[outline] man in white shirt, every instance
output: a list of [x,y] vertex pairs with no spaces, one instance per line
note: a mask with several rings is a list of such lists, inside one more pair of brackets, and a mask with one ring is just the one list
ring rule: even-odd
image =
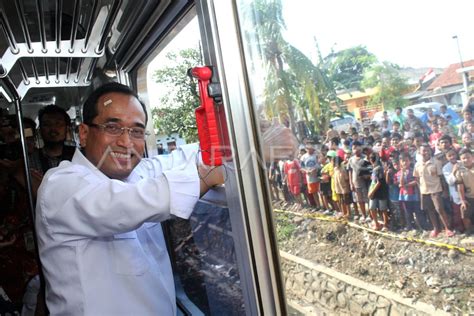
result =
[[173,215],[185,218],[189,217],[197,200],[211,186],[223,183],[223,174],[220,168],[213,169],[197,168],[193,160],[185,156],[181,150],[176,150],[167,158],[161,156],[150,159],[142,159],[145,146],[145,129],[147,118],[144,106],[128,87],[115,83],[103,86],[93,92],[86,102],[83,109],[84,123],[78,128],[82,150],[76,150],[71,162],[66,161],[47,172],[38,192],[36,226],[39,250],[46,283],[46,297],[48,309],[52,315],[176,315],[175,294],[171,268],[160,223]]

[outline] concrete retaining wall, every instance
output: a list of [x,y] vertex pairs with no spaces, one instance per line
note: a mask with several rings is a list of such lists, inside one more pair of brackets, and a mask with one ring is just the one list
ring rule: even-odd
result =
[[327,314],[350,315],[450,315],[432,306],[421,302],[413,303],[411,299],[404,298],[397,294],[328,268],[280,251],[282,270],[286,288],[286,296],[289,301],[297,301],[307,306],[313,306],[310,309],[306,308],[307,314]]

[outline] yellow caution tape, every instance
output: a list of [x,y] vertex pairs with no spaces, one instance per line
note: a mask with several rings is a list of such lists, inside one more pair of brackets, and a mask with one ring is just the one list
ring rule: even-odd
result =
[[274,209],[274,212],[290,214],[307,218],[311,218],[331,222],[337,222],[344,223],[351,227],[352,227],[385,237],[399,240],[419,243],[440,248],[451,249],[456,250],[464,254],[473,253],[474,255],[474,249],[470,249],[450,244],[428,240],[421,239],[412,237],[401,236],[396,234],[384,232],[379,231],[372,229],[350,222],[345,219],[340,219],[328,216],[322,214],[308,213],[300,213],[291,211],[287,211],[278,209]]

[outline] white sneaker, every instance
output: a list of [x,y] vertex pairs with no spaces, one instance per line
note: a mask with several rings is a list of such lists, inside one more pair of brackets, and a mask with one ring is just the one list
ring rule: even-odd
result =
[[364,224],[366,219],[364,216],[360,216],[359,221],[360,224]]
[[332,213],[333,212],[329,209],[326,210],[322,213],[325,215],[331,215]]
[[367,223],[371,223],[372,221],[372,220],[369,216],[367,217],[366,218],[365,222]]
[[355,215],[353,218],[354,221],[358,221],[359,220],[359,216]]

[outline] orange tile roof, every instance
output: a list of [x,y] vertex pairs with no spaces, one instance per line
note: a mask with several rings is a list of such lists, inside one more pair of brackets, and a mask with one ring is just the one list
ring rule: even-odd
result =
[[[449,65],[428,87],[427,90],[433,90],[439,87],[446,87],[455,85],[462,84],[462,78],[460,74],[455,71],[461,67],[460,63],[459,63]],[[463,66],[466,67],[474,66],[474,60],[463,61]],[[474,75],[474,71],[470,71],[469,73],[470,77]]]

